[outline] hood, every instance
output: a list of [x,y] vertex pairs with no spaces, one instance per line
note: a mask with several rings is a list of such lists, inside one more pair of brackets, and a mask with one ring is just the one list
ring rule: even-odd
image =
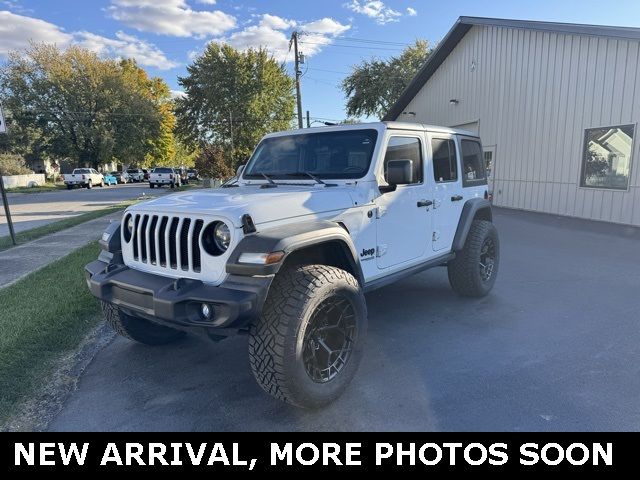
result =
[[261,224],[282,219],[347,209],[354,206],[353,187],[347,186],[326,187],[319,185],[280,185],[275,188],[262,188],[258,185],[246,185],[238,187],[195,190],[168,195],[132,206],[127,210],[175,214],[188,214],[226,217],[237,227],[241,227],[241,215],[250,214],[255,224]]

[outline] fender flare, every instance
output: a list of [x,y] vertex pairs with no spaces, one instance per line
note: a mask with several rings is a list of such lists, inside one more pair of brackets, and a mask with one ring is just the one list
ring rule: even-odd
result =
[[[257,275],[271,275],[277,273],[291,253],[309,247],[335,242],[342,248],[360,284],[364,285],[364,279],[358,255],[352,240],[345,228],[335,222],[324,220],[315,220],[265,229],[245,237],[240,241],[231,254],[226,265],[226,272],[230,274],[250,276]],[[282,251],[286,254],[280,262],[269,265],[244,264],[239,262],[239,258],[242,253],[268,253]]]
[[492,221],[492,208],[489,200],[481,198],[474,198],[465,202],[454,238],[452,246],[452,251],[457,252],[463,249],[472,224],[476,216],[481,211],[489,221]]

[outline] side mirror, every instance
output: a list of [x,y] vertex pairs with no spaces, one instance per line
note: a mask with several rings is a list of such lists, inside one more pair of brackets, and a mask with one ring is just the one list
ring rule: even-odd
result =
[[387,164],[387,171],[386,180],[391,185],[401,185],[414,183],[414,176],[413,161],[409,159],[399,159],[397,160],[390,160]]
[[239,178],[244,170],[245,166],[244,164],[238,167],[236,171],[236,177],[238,177]]

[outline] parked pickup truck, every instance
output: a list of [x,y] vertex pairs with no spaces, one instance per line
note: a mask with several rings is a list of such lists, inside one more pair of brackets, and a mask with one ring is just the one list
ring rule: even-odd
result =
[[127,169],[126,172],[128,174],[130,181],[137,182],[141,182],[145,180],[144,173],[145,172],[141,169]]
[[96,185],[103,187],[105,183],[103,175],[92,168],[75,168],[72,173],[63,175],[64,182],[69,190],[76,186],[83,187],[90,189]]
[[[246,166],[238,169],[235,180],[221,188],[177,193],[128,207],[120,223],[111,223],[102,237],[100,258],[85,267],[90,292],[101,300],[106,322],[122,336],[144,344],[158,345],[177,340],[187,332],[207,335],[215,341],[240,333],[247,335],[249,364],[259,385],[269,394],[291,404],[315,409],[339,397],[353,377],[365,349],[367,310],[365,293],[430,268],[445,268],[452,290],[465,297],[483,297],[491,291],[498,273],[501,246],[492,218],[481,140],[472,132],[412,123],[386,122],[315,128],[268,134],[259,144]],[[411,286],[411,295],[445,296],[440,284],[430,287],[425,276]],[[493,301],[463,304],[471,310],[489,308]],[[385,319],[398,328],[408,328],[404,318]],[[391,305],[398,300],[389,289],[381,293]],[[426,323],[437,311],[421,312]],[[210,367],[225,370],[224,360]],[[376,329],[380,332],[382,319],[377,318]],[[380,348],[379,341],[366,348]],[[449,305],[457,301],[446,295]]]
[[150,188],[159,187],[163,185],[167,185],[173,188],[177,186],[181,186],[181,180],[180,175],[175,169],[167,167],[157,167],[152,170],[149,175],[149,180]]

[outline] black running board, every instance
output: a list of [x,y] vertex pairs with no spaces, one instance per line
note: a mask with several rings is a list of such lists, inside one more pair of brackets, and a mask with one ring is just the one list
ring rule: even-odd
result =
[[454,253],[447,253],[447,254],[431,259],[427,261],[385,276],[366,283],[364,287],[366,293],[385,286],[389,284],[431,268],[444,265],[456,257]]

